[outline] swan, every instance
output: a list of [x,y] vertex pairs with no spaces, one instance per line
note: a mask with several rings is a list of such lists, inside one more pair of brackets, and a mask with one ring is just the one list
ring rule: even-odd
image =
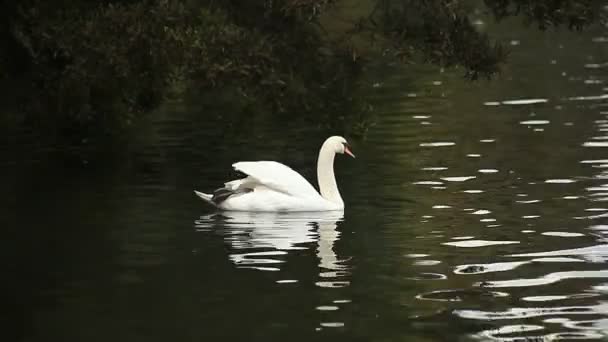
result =
[[194,193],[206,202],[219,209],[233,211],[284,212],[323,211],[344,210],[344,203],[340,195],[335,178],[333,166],[335,154],[347,154],[354,158],[346,139],[340,136],[332,136],[325,140],[320,150],[317,165],[317,173],[320,193],[301,175],[286,165],[273,161],[238,162],[231,165],[234,169],[247,175],[247,177],[225,183],[224,187],[217,189],[211,194],[203,193],[195,190]]

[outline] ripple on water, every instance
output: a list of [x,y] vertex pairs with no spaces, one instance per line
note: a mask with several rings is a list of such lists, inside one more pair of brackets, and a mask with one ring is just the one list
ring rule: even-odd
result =
[[544,181],[546,182],[544,183],[555,184],[567,184],[574,183],[577,181],[573,179],[548,179]]
[[352,301],[348,299],[340,299],[338,300],[334,300],[331,302],[338,304],[342,304],[349,303]]
[[449,205],[434,205],[433,204],[432,209],[446,209],[453,208]]
[[456,240],[467,240],[472,239],[475,237],[473,236],[460,236],[456,237],[452,237],[451,239]]
[[591,293],[577,293],[579,294],[561,295],[553,295],[533,296],[529,296],[521,298],[523,301],[534,302],[542,302],[557,301],[569,299],[582,298],[595,297],[599,294]]
[[321,327],[332,328],[336,328],[343,327],[346,325],[342,322],[321,322],[320,325]]
[[550,121],[548,120],[527,120],[523,121],[520,121],[520,124],[525,125],[545,125],[550,123]]
[[422,147],[440,147],[451,146],[455,145],[455,142],[429,142],[425,143],[420,143],[419,146]]
[[517,200],[516,203],[524,204],[528,204],[537,203],[541,202],[541,200]]
[[320,311],[335,311],[339,309],[339,307],[337,306],[323,305],[325,306],[317,306],[316,309]]
[[603,294],[608,293],[608,285],[607,283],[603,283],[601,284],[592,286],[592,289],[595,291],[599,292]]
[[547,103],[549,99],[539,98],[532,98],[530,99],[522,99],[506,100],[501,102],[502,104],[507,105],[523,105],[534,104]]
[[544,296],[533,296],[523,297],[522,299],[523,301],[536,302],[540,302],[555,301],[562,300],[570,298],[570,296],[560,295],[548,295]]
[[601,94],[603,95],[586,96],[582,96],[572,97],[568,98],[568,100],[573,101],[592,101],[608,99],[608,94]]
[[315,285],[322,288],[341,288],[346,287],[350,285],[350,281],[317,281],[319,282],[315,282]]
[[[603,213],[601,214],[585,216],[580,217],[580,219],[597,219],[604,218],[608,217],[608,213]],[[577,218],[576,216],[575,218]]]
[[592,315],[605,314],[608,310],[608,303],[599,303],[601,304],[586,306],[574,306],[552,307],[511,308],[504,311],[463,310],[454,310],[453,313],[462,318],[488,321],[521,319],[534,317],[553,316],[576,315]]
[[604,164],[608,163],[608,159],[601,159],[597,160],[584,160],[580,161],[580,163],[585,164]]
[[476,178],[476,176],[460,176],[458,177],[442,177],[441,179],[448,182],[462,182]]
[[413,263],[414,266],[432,266],[440,264],[442,262],[439,260],[429,260],[423,259],[421,260],[415,260]]
[[482,193],[485,191],[483,190],[474,189],[470,189],[468,190],[464,190],[461,192],[472,194],[477,194]]
[[585,68],[596,69],[608,67],[608,63],[588,63],[584,65]]
[[[507,325],[500,327],[482,331],[475,335],[482,340],[493,340],[506,342],[509,341],[544,341],[545,339],[539,336],[522,336],[523,332],[524,333],[535,331],[544,330],[545,328],[539,325],[521,324],[514,325]],[[515,337],[514,334],[518,334]],[[510,336],[503,336],[508,335]]]
[[440,273],[424,272],[412,277],[408,277],[407,279],[414,280],[443,280],[448,279],[446,275]]
[[555,232],[549,231],[551,232],[544,232],[540,234],[547,236],[564,237],[578,237],[585,236],[585,235],[581,233],[567,232]]
[[418,185],[442,185],[445,183],[438,181],[416,181],[418,182],[414,182],[411,184]]
[[441,244],[451,246],[469,248],[481,247],[497,245],[519,244],[519,241],[500,241],[478,240],[464,240],[462,241],[446,242]]
[[608,278],[608,270],[598,270],[594,271],[576,271],[556,272],[535,278],[523,278],[508,280],[500,280],[488,282],[484,282],[483,284],[476,284],[479,286],[483,285],[485,287],[497,288],[514,287],[526,287],[547,285],[570,279],[600,278]]
[[422,293],[417,295],[416,298],[420,300],[434,301],[443,302],[459,302],[464,300],[462,299],[485,298],[494,298],[507,297],[510,295],[506,292],[490,291],[484,289],[476,288],[471,289],[454,289],[440,290]]
[[449,168],[445,167],[425,167],[420,170],[427,171],[441,171],[446,170]]
[[508,255],[511,257],[539,257],[574,256],[581,257],[590,262],[604,262],[608,261],[608,244],[601,244],[592,246],[579,248],[558,250],[543,252],[516,254]]
[[421,258],[429,256],[429,254],[407,254],[403,256],[406,256],[404,257],[413,258]]
[[582,146],[587,147],[608,147],[608,142],[600,141],[593,141],[591,142],[584,142]]
[[240,266],[239,269],[252,269],[262,271],[276,272],[281,270],[280,269],[275,267],[269,267],[251,266]]
[[541,258],[535,258],[531,260],[532,262],[549,263],[556,263],[575,262],[584,262],[586,261],[580,259],[569,257],[543,257]]
[[[267,251],[265,252],[236,253],[231,254],[229,257],[236,265],[241,266],[250,265],[273,264],[278,264],[283,263],[285,261],[271,258],[260,258],[266,256],[279,256],[288,254],[284,251]],[[273,271],[280,270],[277,268],[262,267],[256,269],[262,270],[266,270]],[[245,268],[256,268],[254,267],[248,266]]]
[[479,274],[495,272],[502,272],[512,270],[520,266],[530,263],[529,261],[521,261],[519,262],[506,262],[483,264],[475,264],[461,265],[456,267],[454,271],[455,274]]

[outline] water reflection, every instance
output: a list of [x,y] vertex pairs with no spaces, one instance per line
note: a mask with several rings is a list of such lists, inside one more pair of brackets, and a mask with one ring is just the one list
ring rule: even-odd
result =
[[[444,245],[469,248],[482,247],[495,245],[499,245],[518,244],[520,241],[498,241],[478,240],[466,240],[462,241],[450,242],[441,243]],[[492,222],[491,220],[487,222]]]
[[[318,287],[327,289],[342,288],[350,285],[349,259],[339,257],[335,250],[335,243],[340,239],[340,233],[337,229],[338,223],[343,221],[344,217],[342,212],[288,213],[223,212],[204,216],[194,222],[197,231],[219,233],[230,247],[228,258],[240,269],[253,269],[261,271],[281,271],[287,268],[287,259],[290,253],[295,255],[298,250],[314,250],[318,261],[318,280],[314,283]],[[316,311],[329,313],[338,311],[341,305],[349,304],[352,300],[341,297],[335,297],[329,303],[315,306]],[[326,321],[322,320],[316,330],[324,328],[342,328],[346,323],[339,321]],[[299,283],[305,279],[279,279],[275,281],[278,285]]]
[[[608,291],[605,283],[608,272],[601,264],[608,262],[608,226],[602,224],[608,214],[603,202],[608,201],[608,161],[603,147],[608,147],[608,118],[606,89],[591,89],[606,82],[604,78],[587,72],[606,67],[604,56],[598,60],[591,56],[571,70],[554,71],[584,88],[574,88],[559,94],[538,93],[530,88],[501,95],[492,94],[476,103],[490,119],[479,119],[478,126],[502,124],[503,131],[495,130],[456,140],[453,130],[445,128],[456,123],[436,112],[432,112],[435,128],[440,127],[418,144],[422,168],[411,184],[418,197],[424,198],[424,211],[419,217],[432,213],[434,219],[421,221],[429,228],[418,236],[433,238],[440,249],[421,249],[409,252],[410,257],[420,255],[425,258],[409,263],[426,274],[450,275],[441,278],[411,277],[422,288],[414,297],[424,304],[443,305],[459,318],[484,322],[471,336],[480,340],[508,341],[605,338],[608,333],[608,308],[603,300]],[[533,155],[538,159],[531,168],[519,163],[520,157]],[[560,158],[549,157],[543,146],[550,146]],[[551,58],[549,65],[564,65],[564,58]],[[435,191],[431,185],[442,185],[446,191]],[[589,117],[580,121],[582,111]],[[428,235],[439,230],[443,235]],[[483,300],[492,297],[491,305]]]
[[334,245],[340,236],[337,226],[339,222],[343,221],[343,213],[339,212],[304,213],[266,213],[244,212],[225,212],[204,216],[195,222],[195,226],[198,231],[213,231],[221,234],[227,244],[231,245],[230,259],[238,268],[248,268],[266,271],[279,271],[285,262],[289,251],[310,249],[311,244],[316,243],[316,253],[320,270],[319,277],[324,279],[316,284],[323,287],[332,287],[348,285],[348,281],[341,279],[348,275],[348,266],[338,256],[334,250]]
[[600,278],[608,278],[608,270],[601,270],[599,271],[572,271],[551,273],[537,278],[502,280],[487,282],[480,284],[486,287],[498,288],[511,287],[525,287],[547,285],[562,281],[571,279]]
[[317,256],[319,260],[320,271],[319,276],[323,279],[315,283],[317,286],[330,288],[337,287],[344,287],[350,284],[348,280],[349,273],[348,266],[346,263],[347,259],[340,259],[334,251],[334,244],[339,238],[340,234],[336,229],[338,220],[342,220],[342,217],[331,217],[324,220],[316,221],[318,236]]
[[[507,325],[497,328],[482,331],[476,335],[487,339],[505,341],[523,341],[536,340],[543,341],[579,339],[597,339],[604,338],[608,327],[605,318],[578,321],[563,316],[573,316],[588,315],[592,316],[605,315],[607,308],[605,302],[597,305],[583,306],[541,307],[523,308],[512,308],[505,311],[455,310],[454,314],[460,317],[474,320],[493,321],[530,319],[535,317],[558,316],[542,320],[548,326],[532,325]],[[532,331],[544,330],[549,326],[558,324],[571,331],[532,336],[524,333]],[[559,296],[546,296],[546,298],[534,298],[541,300],[550,299],[548,300],[563,299]],[[507,334],[512,336],[503,336]]]
[[582,258],[589,262],[598,263],[603,263],[608,261],[608,245],[602,244],[601,245],[597,245],[579,248],[571,249],[558,250],[545,252],[541,252],[518,254],[514,254],[510,256],[514,257],[549,257],[574,256]]

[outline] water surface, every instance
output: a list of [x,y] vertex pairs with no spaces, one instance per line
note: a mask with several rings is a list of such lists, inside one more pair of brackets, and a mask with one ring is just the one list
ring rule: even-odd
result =
[[88,341],[321,340],[451,341],[472,339],[514,341],[523,337],[553,339],[603,339],[608,332],[608,244],[608,104],[606,78],[608,54],[605,30],[595,29],[583,34],[529,32],[516,26],[499,29],[498,36],[512,47],[511,62],[497,80],[473,83],[463,80],[459,71],[422,67],[379,66],[370,68],[364,95],[374,108],[371,126],[365,135],[349,137],[358,159],[337,158],[336,174],[347,208],[344,214],[286,214],[214,213],[192,194],[192,189],[208,190],[235,176],[229,166],[237,160],[281,160],[314,181],[316,154],[325,136],[338,133],[332,126],[286,115],[246,116],[188,103],[171,103],[153,116],[128,143],[92,157],[79,157],[53,148],[7,151],[2,170],[6,190],[3,205],[6,230],[2,250],[6,277],[2,285],[7,300],[5,336],[14,341]]

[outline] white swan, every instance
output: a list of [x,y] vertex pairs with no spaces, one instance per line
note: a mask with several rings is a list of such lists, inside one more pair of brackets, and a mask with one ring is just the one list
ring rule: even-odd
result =
[[284,164],[272,161],[238,162],[232,165],[234,169],[247,175],[247,177],[225,183],[224,187],[216,190],[211,194],[194,191],[197,195],[208,203],[220,209],[239,211],[262,211],[266,212],[285,211],[321,211],[344,210],[344,203],[339,192],[336,182],[333,167],[334,158],[336,153],[347,154],[354,158],[354,154],[350,151],[348,143],[342,136],[332,136],[325,141],[320,149],[317,166],[317,172],[320,194],[315,189],[304,177]]

